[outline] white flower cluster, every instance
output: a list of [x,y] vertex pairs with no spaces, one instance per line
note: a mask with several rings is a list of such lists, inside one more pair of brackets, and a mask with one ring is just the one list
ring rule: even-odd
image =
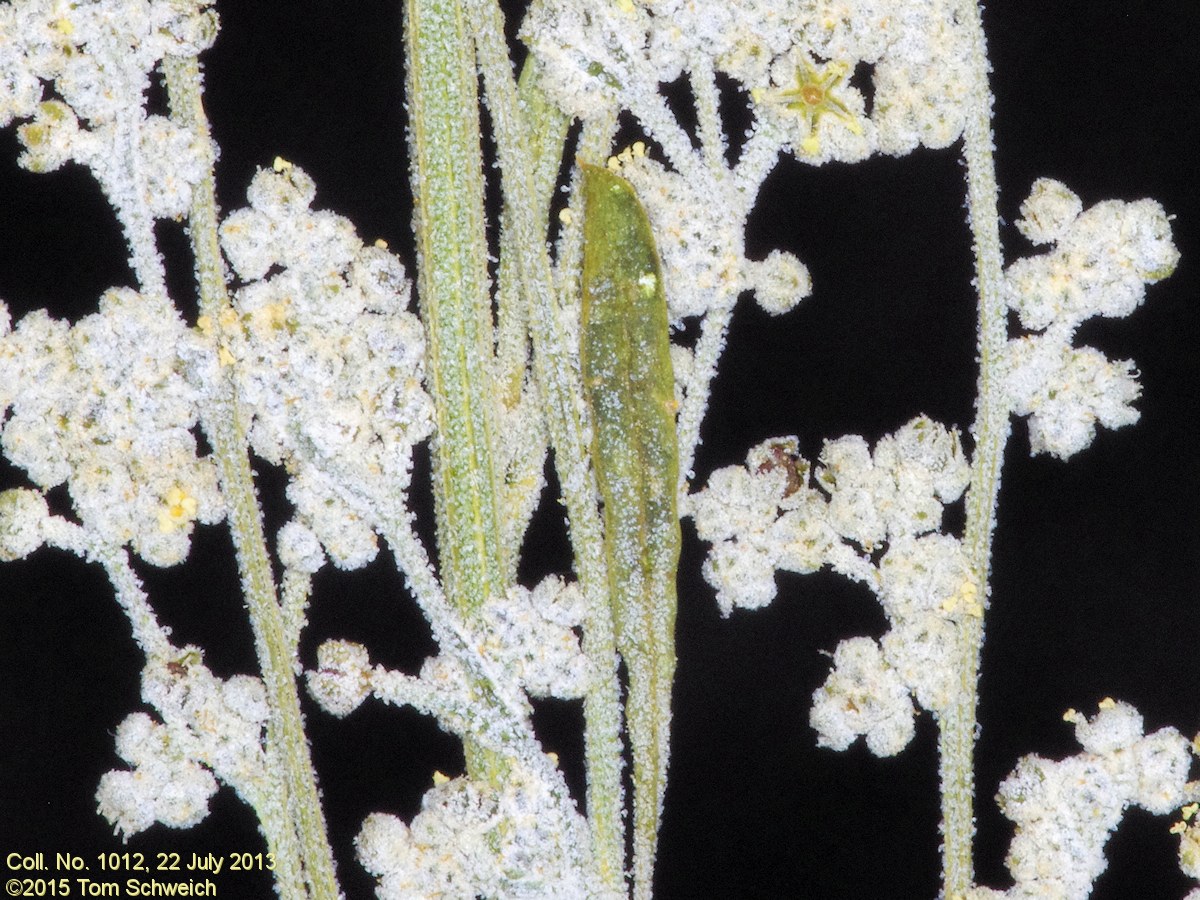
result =
[[1132,360],[1110,361],[1096,349],[1072,347],[1077,326],[1092,316],[1121,317],[1129,315],[1144,300],[1145,286],[1170,275],[1180,256],[1172,242],[1169,218],[1156,201],[1102,202],[1083,212],[1080,199],[1058,181],[1040,179],[1024,203],[1018,227],[1032,242],[1054,244],[1051,252],[1014,262],[1005,272],[1007,301],[1025,328],[1037,333],[1009,341],[1007,386],[1013,413],[1029,416],[1031,452],[1050,453],[1064,460],[1092,443],[1097,422],[1114,429],[1137,421],[1139,413],[1131,406],[1140,393]]
[[152,658],[143,672],[142,697],[160,712],[161,724],[142,712],[129,715],[116,730],[116,751],[133,769],[111,771],[102,775],[96,796],[99,811],[124,837],[141,832],[157,822],[181,829],[195,825],[207,815],[209,798],[217,791],[217,778],[233,787],[253,805],[259,804],[270,781],[261,739],[269,712],[265,690],[260,680],[244,675],[221,681],[203,665],[199,649],[186,646],[170,659]]
[[963,620],[982,616],[983,602],[959,540],[949,535],[931,534],[919,537],[905,536],[893,542],[879,564],[878,597],[889,620],[890,628],[880,641],[884,660],[897,672],[923,708],[935,712],[945,710],[959,693],[952,654],[958,643],[958,631]]
[[959,644],[959,630],[966,619],[983,615],[979,592],[958,539],[935,533],[918,537],[907,534],[893,541],[879,563],[874,588],[891,626],[878,642],[862,636],[841,642],[834,654],[834,666],[825,683],[814,692],[810,723],[818,735],[818,744],[839,750],[847,748],[859,734],[864,736],[869,750],[879,756],[893,755],[905,747],[914,734],[912,695],[922,708],[939,714],[949,707],[957,693],[955,651]]
[[345,717],[358,708],[370,693],[373,668],[370,663],[368,651],[362,644],[341,640],[330,640],[322,643],[317,652],[317,668],[307,673],[307,682],[310,693],[325,710],[338,717]]
[[[309,210],[316,188],[304,172],[280,160],[274,170],[259,170],[249,187],[249,207],[229,214],[221,228],[222,245],[237,274],[248,283],[235,293],[233,309],[221,323],[201,321],[201,327],[217,333],[221,363],[233,364],[239,400],[252,416],[250,439],[255,452],[272,463],[285,465],[293,477],[287,493],[296,509],[296,519],[281,537],[281,552],[308,572],[320,565],[317,541],[339,567],[354,569],[368,563],[378,552],[374,529],[378,520],[403,516],[403,498],[409,483],[413,445],[429,436],[433,426],[433,404],[423,388],[424,331],[418,319],[407,311],[411,289],[402,264],[381,246],[363,246],[349,221],[332,213]],[[348,502],[347,495],[376,504],[373,522]]]
[[574,698],[583,696],[591,681],[592,669],[581,648],[576,630],[581,626],[585,612],[585,601],[577,583],[564,584],[557,576],[549,576],[531,590],[519,585],[514,586],[502,597],[490,597],[482,609],[479,644],[481,652],[495,661],[500,669],[511,674],[529,694],[536,697]]
[[[761,261],[745,259],[744,228],[763,181],[782,149],[810,163],[859,160],[875,152],[905,154],[920,145],[945,148],[962,133],[970,47],[968,32],[949,0],[919,4],[890,0],[699,3],[694,0],[534,0],[521,31],[546,76],[539,83],[566,113],[586,119],[607,111],[628,109],[656,142],[671,168],[646,158],[640,141],[613,160],[640,192],[659,240],[672,319],[729,309],[742,291],[753,290],[761,307],[774,315],[790,309],[812,289],[807,269],[793,255],[777,250]],[[733,77],[749,92],[756,122],[735,165],[730,165],[714,78],[717,71]],[[698,120],[698,149],[666,105],[659,86],[677,81],[686,72],[691,79]],[[872,112],[854,75],[871,71]]]
[[833,669],[825,682],[814,694],[810,723],[818,735],[818,745],[836,750],[846,750],[861,735],[872,753],[881,757],[896,755],[910,742],[915,732],[914,720],[916,713],[908,688],[898,673],[884,658],[876,641],[867,637],[856,637],[840,642],[833,655]]
[[878,544],[939,529],[944,504],[956,501],[967,485],[970,471],[956,433],[925,417],[919,417],[879,441],[873,455],[864,439],[853,435],[826,442],[818,458],[813,487],[810,483],[811,466],[800,457],[796,437],[769,439],[748,452],[746,467],[726,467],[713,473],[706,488],[690,499],[698,536],[714,545],[703,568],[707,579],[718,591],[718,602],[726,616],[735,607],[760,608],[775,598],[774,571],[814,572],[826,565],[855,579],[872,583],[877,580],[869,557]]
[[[473,646],[533,697],[575,698],[583,696],[592,679],[592,668],[582,651],[576,630],[580,627],[585,612],[583,595],[575,583],[565,584],[557,576],[548,577],[532,590],[514,585],[503,598],[489,598],[480,613]],[[325,709],[338,716],[349,715],[374,690],[388,702],[407,703],[438,716],[450,731],[457,731],[473,701],[464,686],[470,681],[459,661],[444,653],[427,659],[418,679],[372,666],[366,648],[353,642],[333,640],[324,642],[318,649],[316,669],[307,673],[310,692]]]
[[157,822],[176,828],[189,828],[207,817],[209,800],[219,787],[211,773],[173,745],[167,729],[144,713],[136,713],[127,717],[118,727],[116,733],[116,749],[119,756],[135,768],[131,770],[113,770],[102,775],[96,794],[98,810],[113,826],[114,832],[126,837],[142,832]]
[[[539,63],[553,74],[542,81],[565,111],[585,119],[607,109],[627,108],[652,130],[660,87],[702,64],[730,75],[752,94],[758,124],[776,134],[775,143],[809,162],[860,160],[873,152],[905,154],[920,144],[945,148],[961,134],[970,52],[969,32],[950,0],[916,4],[890,0],[748,0],[727,4],[700,3],[695,0],[588,0],[582,3],[560,0],[539,0],[532,5],[521,32]],[[868,73],[873,105],[868,117],[863,89],[846,82],[861,67]]]
[[1191,757],[1188,740],[1171,727],[1143,736],[1143,717],[1129,704],[1105,700],[1091,720],[1071,710],[1063,717],[1076,725],[1076,736],[1085,752],[1057,762],[1032,755],[1023,758],[1001,786],[998,800],[1005,815],[1017,825],[1006,863],[1017,884],[1006,891],[978,889],[971,894],[972,900],[1003,897],[1017,900],[1048,897],[1083,900],[1090,895],[1094,880],[1107,868],[1103,847],[1129,806],[1137,806],[1157,815],[1166,815],[1185,802]]
[[704,567],[705,578],[716,588],[722,612],[727,615],[734,607],[759,608],[775,597],[774,571],[814,572],[826,565],[868,586],[877,594],[892,627],[880,642],[860,637],[841,643],[834,655],[834,668],[827,682],[815,692],[811,721],[822,745],[844,750],[858,735],[866,735],[870,750],[885,756],[899,751],[913,735],[911,693],[926,710],[942,711],[954,696],[950,658],[962,620],[983,614],[981,600],[958,539],[934,533],[941,525],[943,505],[959,499],[969,480],[969,468],[955,432],[921,416],[878,442],[873,454],[862,437],[850,436],[826,442],[814,469],[799,456],[796,438],[771,439],[749,451],[746,466],[715,471],[707,488],[691,499],[698,536],[714,544]]
[[[816,164],[832,160],[855,162],[877,152],[903,156],[920,146],[946,148],[961,135],[970,76],[969,34],[950,1],[915,4],[873,0],[854,2],[802,2],[794,44],[764,67],[763,58],[738,54],[738,68],[729,72],[752,90],[757,116],[783,136],[788,149],[800,160]],[[863,90],[847,81],[860,72],[873,104],[868,116]]]
[[809,487],[810,465],[800,457],[798,441],[794,436],[769,440],[749,450],[746,467],[726,467],[713,472],[705,489],[690,498],[693,517],[699,538],[713,544],[703,568],[706,580],[717,589],[717,600],[722,614],[728,616],[735,607],[758,609],[773,601],[776,593],[774,574],[778,567],[806,573],[819,570],[840,542],[836,533],[826,520],[826,499]]
[[[77,519],[95,539],[115,547],[128,543],[145,560],[160,567],[176,564],[187,555],[194,522],[215,523],[225,515],[214,463],[207,457],[199,457],[192,428],[196,425],[201,394],[187,378],[182,358],[200,346],[165,298],[140,295],[129,289],[113,289],[101,296],[98,311],[72,326],[38,311],[27,315],[9,332],[6,309],[0,321],[0,412],[11,409],[0,436],[4,454],[44,491],[66,482]],[[9,494],[0,514],[6,556],[24,555],[39,546],[38,530],[48,511],[29,491]]]
[[[563,843],[586,826],[576,812],[566,813],[540,780],[517,766],[500,785],[490,785],[463,777],[451,779],[435,774],[435,784],[425,795],[420,812],[408,826],[394,815],[374,814],[367,818],[356,840],[359,860],[380,879],[376,895],[384,900],[474,900],[478,897],[576,900],[590,895],[586,871],[576,864],[585,848],[567,846]],[[564,822],[564,815],[572,816],[576,821]]]
[[[211,0],[18,0],[0,5],[0,127],[16,119],[30,119],[17,130],[25,150],[18,162],[32,171],[50,171],[73,159],[91,168],[117,207],[133,203],[161,217],[182,215],[187,209],[191,188],[204,171],[191,134],[161,115],[146,116],[143,107],[153,68],[167,55],[195,55],[212,44],[217,28]],[[47,97],[45,83],[52,83],[57,97]]]

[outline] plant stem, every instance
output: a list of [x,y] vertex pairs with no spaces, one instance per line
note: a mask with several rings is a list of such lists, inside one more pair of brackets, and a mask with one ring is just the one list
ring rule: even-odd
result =
[[[467,622],[471,622],[488,596],[502,594],[507,586],[499,505],[500,485],[495,469],[496,402],[492,374],[492,320],[488,283],[479,103],[473,45],[462,4],[456,0],[406,0],[404,30],[419,298],[427,335],[427,382],[435,407],[433,475],[440,569],[446,594]],[[467,742],[468,768],[477,776],[493,781],[502,774],[500,759]]]
[[[980,362],[971,485],[967,498],[964,550],[986,608],[992,539],[1003,454],[1009,431],[1008,408],[1003,389],[1002,359],[1006,341],[1006,308],[1001,289],[1002,267],[991,121],[992,99],[987,80],[988,64],[981,12],[976,0],[961,0],[960,15],[972,34],[972,74],[963,149],[967,178],[967,199],[974,246],[978,300]],[[967,619],[960,632],[958,654],[959,692],[955,703],[940,716],[939,742],[943,825],[943,896],[950,900],[963,896],[973,883],[974,789],[973,753],[977,726],[978,671],[983,635],[983,615]]]
[[[231,378],[227,380],[204,422],[217,461],[244,593],[271,712],[267,732],[267,753],[283,769],[281,784],[256,806],[271,851],[276,854],[276,884],[283,898],[334,898],[339,894],[315,776],[306,739],[295,676],[297,668],[295,641],[290,639],[277,598],[247,448],[246,430],[239,413]],[[202,78],[196,58],[168,58],[164,63],[173,115],[193,131],[207,158],[206,175],[194,189],[189,217],[189,232],[196,264],[201,313],[219,323],[222,312],[231,309],[218,242],[218,222],[213,171],[215,156],[201,97]]]
[[[526,293],[526,279],[551,276],[551,267],[545,247],[545,229],[571,121],[545,97],[540,87],[540,76],[532,57],[527,58],[514,91],[510,84],[509,59],[501,28],[499,46],[490,45],[477,34],[479,64],[483,74],[489,109],[512,102],[514,111],[497,117],[494,136],[501,162],[505,204],[499,270],[497,348],[498,370],[511,406],[515,404],[527,372],[532,307],[536,305]],[[530,250],[523,251],[517,233],[529,231],[542,237],[534,248],[536,271],[528,271],[522,264]],[[518,167],[512,174],[503,161],[510,158]],[[511,210],[509,203],[523,204],[525,209]],[[546,291],[553,294],[553,280],[546,283]],[[519,123],[518,127],[502,130],[501,125]],[[493,1],[488,1],[497,18],[500,14]],[[527,217],[532,226],[512,220]],[[489,32],[496,26],[488,21]]]
[[[545,220],[569,121],[543,98],[536,82],[536,71],[527,67],[518,90],[511,73],[499,8],[490,0],[471,0],[480,68],[483,73],[503,175],[505,205],[520,287],[526,304],[534,351],[533,362],[570,522],[577,575],[588,602],[589,615],[584,627],[584,649],[598,673],[585,701],[585,753],[588,776],[587,807],[600,883],[596,894],[624,895],[624,881],[619,686],[616,669],[616,643],[607,597],[607,580],[594,476],[589,469],[580,398],[584,393],[573,360],[576,352],[556,301],[545,237]],[[611,124],[602,136],[606,149]],[[563,281],[577,286],[575,277]],[[577,295],[567,301],[578,304]]]

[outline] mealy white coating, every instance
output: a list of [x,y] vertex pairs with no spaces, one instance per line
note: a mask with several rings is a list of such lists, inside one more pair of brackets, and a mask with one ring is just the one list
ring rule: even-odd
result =
[[1180,256],[1172,241],[1170,220],[1160,205],[1148,199],[1134,202],[1106,201],[1084,210],[1078,197],[1060,182],[1040,178],[1023,204],[1018,227],[1033,242],[1052,247],[1042,255],[1015,260],[1005,271],[1004,287],[1007,303],[1030,333],[1009,340],[1006,357],[1006,386],[1012,413],[1029,416],[1030,450],[1066,459],[1090,445],[1097,425],[1115,428],[1136,422],[1140,414],[1131,406],[1141,393],[1132,360],[1111,361],[1096,349],[1074,346],[1075,329],[1093,316],[1118,317],[1129,315],[1144,301],[1145,286],[1170,275]]
[[1073,724],[1083,752],[1057,761],[1033,755],[1023,757],[1002,784],[997,798],[1004,814],[1016,824],[1016,833],[1005,860],[1016,885],[1005,891],[983,888],[971,892],[971,900],[1048,897],[1081,900],[1090,896],[1095,879],[1107,869],[1104,847],[1129,807],[1136,806],[1163,816],[1195,796],[1195,786],[1187,784],[1192,755],[1188,740],[1170,726],[1144,736],[1142,716],[1129,704],[1106,699],[1091,719],[1071,710],[1063,718]]
[[565,847],[563,843],[581,822],[564,822],[564,816],[580,819],[577,813],[565,813],[538,777],[518,766],[496,785],[464,777],[452,778],[435,774],[434,785],[425,793],[421,810],[408,825],[395,816],[378,813],[368,816],[355,841],[360,862],[378,878],[377,895],[382,900],[417,900],[422,897],[470,900],[480,897],[574,900],[589,896],[588,873],[571,862],[578,858],[578,848]]
[[734,607],[759,608],[775,598],[775,571],[814,572],[826,566],[866,585],[877,595],[892,627],[881,639],[853,638],[838,645],[831,676],[815,694],[811,722],[822,745],[843,748],[861,734],[872,751],[885,756],[899,751],[913,735],[914,697],[922,707],[938,713],[955,698],[954,652],[961,622],[983,614],[979,593],[958,539],[940,533],[943,505],[956,501],[967,487],[969,468],[956,433],[920,416],[871,447],[858,435],[827,441],[813,466],[800,457],[798,441],[793,437],[771,439],[750,450],[745,467],[728,467],[713,473],[706,488],[690,498],[698,537],[713,544],[704,566],[705,578],[715,587],[721,611],[728,616]]
[[159,822],[178,828],[194,826],[208,814],[208,801],[216,791],[218,780],[233,787],[253,806],[271,791],[274,777],[267,763],[263,740],[270,711],[262,681],[246,675],[219,680],[205,667],[197,647],[184,647],[169,658],[154,656],[147,663],[142,676],[142,698],[157,710],[161,722],[142,712],[129,715],[117,729],[116,751],[133,768],[113,770],[102,776],[96,795],[99,811],[113,824],[115,831],[126,838]]
[[[230,213],[221,227],[222,245],[236,271],[247,282],[234,294],[234,316],[222,323],[202,323],[216,334],[222,360],[232,366],[240,400],[251,417],[250,439],[256,454],[293,472],[287,495],[296,508],[296,521],[318,539],[335,564],[351,570],[366,564],[376,555],[378,522],[403,514],[403,497],[409,483],[413,447],[431,434],[433,405],[423,387],[425,335],[418,319],[408,311],[411,287],[402,264],[382,247],[362,245],[349,221],[330,213],[310,210],[316,187],[302,170],[283,163],[258,171],[248,193],[251,206]],[[373,501],[375,520],[369,521],[347,504],[344,491]],[[311,546],[299,555],[312,567]]]
[[[216,468],[207,456],[199,456],[194,430],[203,391],[190,381],[184,357],[200,344],[165,299],[114,288],[101,297],[98,311],[72,325],[49,318],[43,311],[28,314],[0,342],[0,381],[22,388],[6,398],[11,404],[0,438],[5,455],[43,492],[66,482],[74,512],[89,533],[117,546],[128,543],[145,561],[167,567],[186,557],[195,521],[212,524],[224,517],[224,503],[218,491]],[[9,510],[27,517],[38,513],[34,505],[23,503]]]

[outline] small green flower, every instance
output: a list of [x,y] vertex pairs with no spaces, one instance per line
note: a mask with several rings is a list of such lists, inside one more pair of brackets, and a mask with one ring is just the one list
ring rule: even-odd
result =
[[830,114],[840,119],[857,135],[863,132],[857,117],[835,93],[847,74],[848,66],[835,60],[820,66],[814,64],[806,57],[802,57],[795,78],[795,87],[781,91],[775,96],[790,110],[800,113],[807,126],[808,135],[802,142],[801,147],[807,153],[815,155],[819,149],[817,127],[823,115]]

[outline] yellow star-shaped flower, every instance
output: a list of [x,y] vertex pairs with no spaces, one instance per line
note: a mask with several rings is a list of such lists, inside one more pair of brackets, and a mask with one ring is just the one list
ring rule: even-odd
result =
[[796,86],[780,92],[777,96],[788,109],[800,113],[808,127],[808,135],[800,144],[805,153],[814,154],[819,150],[817,127],[822,116],[829,113],[842,120],[856,134],[861,134],[862,129],[857,117],[842,101],[835,92],[846,76],[849,67],[841,63],[833,61],[818,67],[805,57],[796,72]]

